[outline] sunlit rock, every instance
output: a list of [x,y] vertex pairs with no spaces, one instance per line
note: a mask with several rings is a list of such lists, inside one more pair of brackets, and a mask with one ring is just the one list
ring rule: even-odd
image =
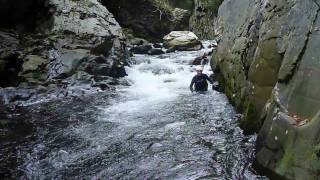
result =
[[172,49],[182,51],[189,51],[200,50],[202,47],[202,45],[198,38],[193,32],[187,31],[173,31],[167,35],[163,38],[164,42],[164,47],[168,49]]

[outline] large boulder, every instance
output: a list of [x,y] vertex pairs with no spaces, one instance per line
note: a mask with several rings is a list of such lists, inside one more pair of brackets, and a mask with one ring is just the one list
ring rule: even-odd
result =
[[[108,77],[111,79],[126,76],[124,65],[128,65],[129,53],[122,29],[114,17],[100,1],[96,0],[77,1],[71,0],[33,0],[21,2],[18,0],[4,0],[0,2],[1,7],[0,28],[0,87],[14,86],[16,90],[23,86],[31,89],[39,85],[49,89],[49,86],[63,82],[63,86],[66,87],[81,83],[86,83],[91,84],[91,79],[101,76]],[[11,103],[11,101],[5,101],[5,103]],[[74,77],[84,76],[79,78]]]
[[83,1],[61,0],[50,0],[50,5],[56,8],[54,15],[54,20],[53,27],[52,31],[67,31],[72,32],[76,34],[82,35],[86,34],[90,35],[94,35],[97,37],[104,37],[112,35],[119,35],[121,32],[121,28],[110,12],[100,3],[96,0]]
[[164,42],[164,47],[168,49],[172,49],[182,51],[192,51],[199,50],[202,48],[202,44],[199,40],[197,36],[192,32],[188,31],[173,31],[167,35],[163,38]]
[[[59,77],[68,77],[77,71],[77,66],[83,62],[85,57],[89,55],[104,56],[104,59],[116,59],[106,64],[114,63],[110,67],[116,66],[120,68],[127,64],[128,52],[125,46],[124,37],[120,26],[106,7],[96,0],[79,1],[67,0],[48,0],[44,1],[32,0],[21,3],[19,0],[4,0],[0,2],[1,6],[1,14],[11,15],[10,21],[5,18],[0,18],[0,27],[5,28],[13,28],[10,33],[0,32],[0,86],[17,86],[21,81],[27,81],[37,79],[44,82],[48,79]],[[21,32],[29,34],[21,36],[17,35]],[[55,55],[52,55],[52,51],[55,51]],[[23,18],[27,19],[24,23]],[[11,78],[2,78],[7,76]],[[45,66],[50,63],[48,67]]]

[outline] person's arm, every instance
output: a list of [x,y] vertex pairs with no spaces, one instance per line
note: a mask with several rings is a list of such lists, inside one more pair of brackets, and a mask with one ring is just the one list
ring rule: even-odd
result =
[[207,79],[210,83],[211,84],[215,83],[211,80],[213,79],[211,79],[205,74],[206,81]]
[[193,90],[193,86],[195,82],[195,78],[194,76],[191,82],[190,87],[189,87],[191,92],[195,91]]

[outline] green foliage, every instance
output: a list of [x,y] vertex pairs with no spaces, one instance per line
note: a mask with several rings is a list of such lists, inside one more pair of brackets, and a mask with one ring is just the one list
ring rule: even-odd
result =
[[171,5],[169,1],[170,0],[151,0],[151,1],[155,7],[156,7],[161,11],[164,13],[169,14],[173,11],[174,8]]
[[194,1],[192,0],[151,0],[152,3],[161,10],[165,12],[166,13],[168,13],[172,12],[174,8],[179,8],[188,10],[192,11],[194,7]]
[[194,7],[194,0],[170,0],[171,5],[174,7],[188,10],[192,11]]
[[223,1],[224,0],[205,0],[208,6],[207,6],[210,11],[214,13],[214,15],[217,15],[218,14],[218,10]]

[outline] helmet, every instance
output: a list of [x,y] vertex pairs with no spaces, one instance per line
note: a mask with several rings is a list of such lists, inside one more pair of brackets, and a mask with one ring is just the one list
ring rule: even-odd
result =
[[197,66],[196,69],[196,71],[203,71],[203,68],[201,66]]

